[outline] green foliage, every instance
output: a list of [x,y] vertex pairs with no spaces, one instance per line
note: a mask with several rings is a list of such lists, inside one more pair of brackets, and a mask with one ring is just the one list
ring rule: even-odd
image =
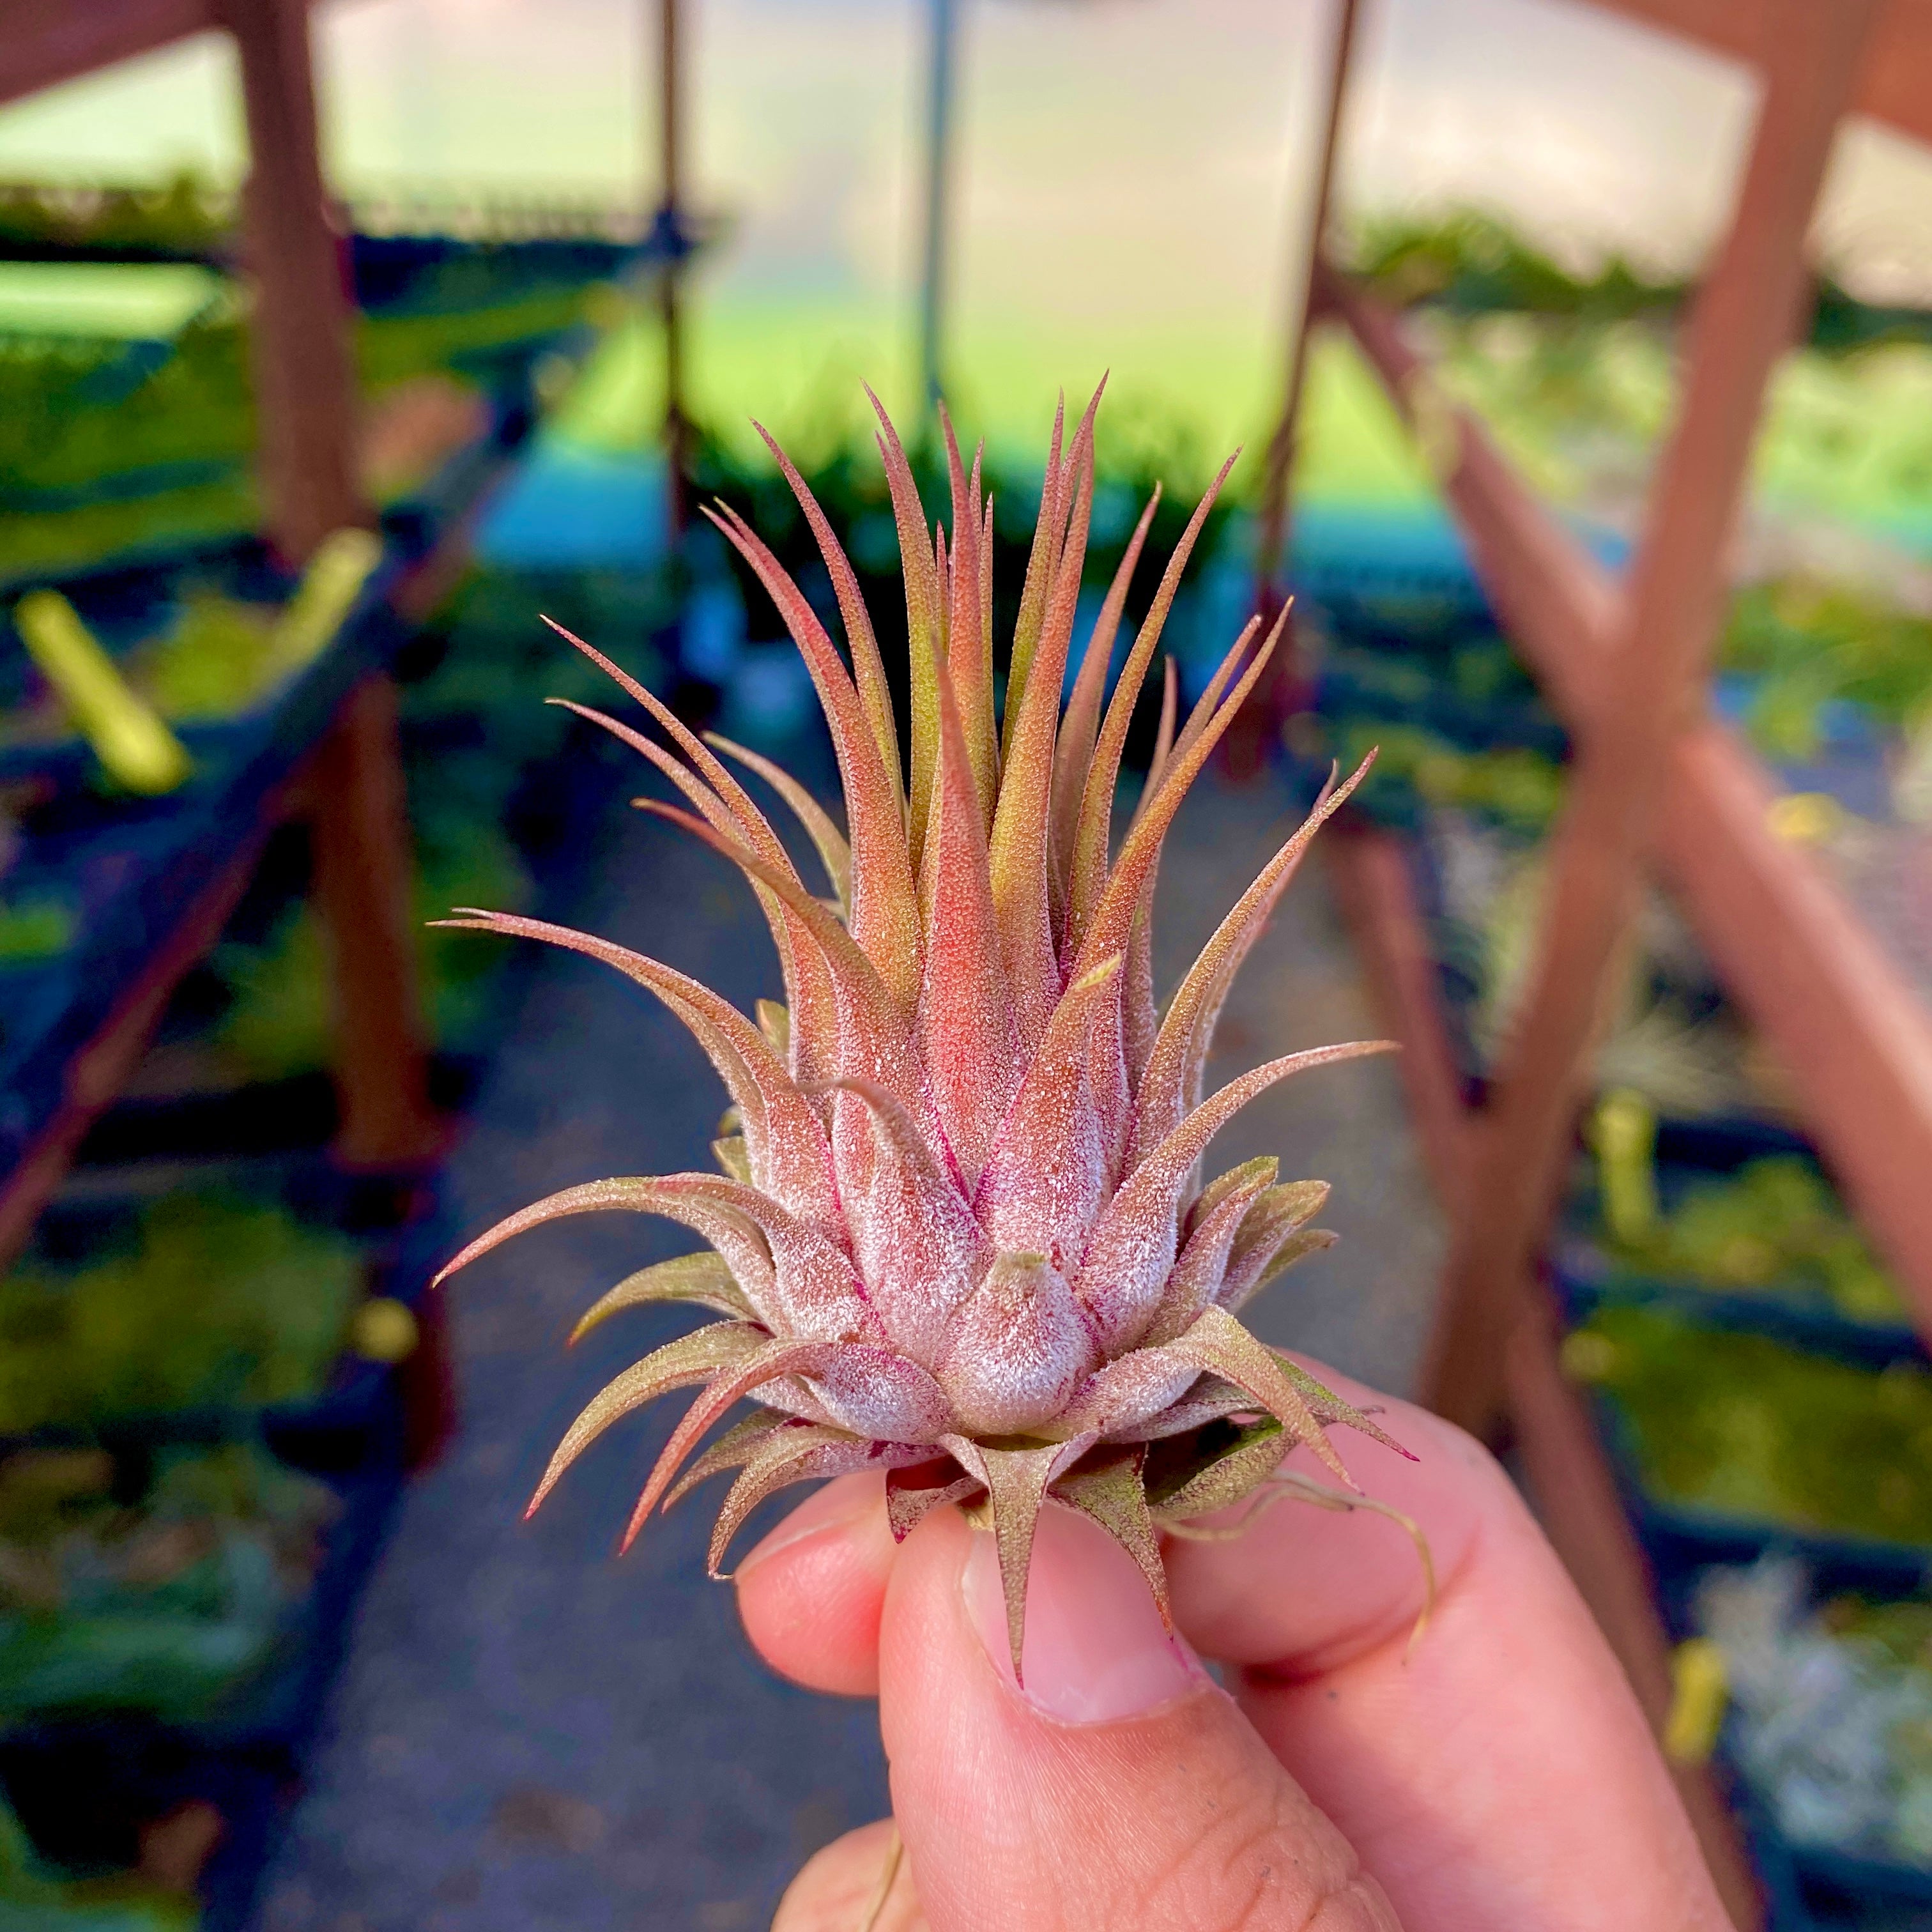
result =
[[1842,1312],[1856,1319],[1903,1322],[1906,1316],[1895,1288],[1819,1172],[1799,1155],[1778,1155],[1751,1160],[1732,1176],[1694,1181],[1674,1210],[1660,1218],[1647,1233],[1606,1237],[1606,1245],[1618,1259],[1644,1271],[1724,1292],[1778,1290],[1826,1297]]
[[177,1723],[205,1719],[236,1696],[275,1655],[286,1609],[308,1586],[318,1555],[318,1534],[338,1507],[326,1485],[287,1470],[257,1448],[242,1444],[211,1450],[171,1448],[157,1454],[146,1493],[132,1501],[113,1492],[122,1474],[110,1456],[84,1452],[24,1451],[0,1462],[0,1717],[92,1708],[138,1709]]
[[72,906],[63,900],[40,898],[12,904],[0,903],[0,968],[28,964],[56,956],[68,949],[74,938],[74,918]]
[[237,716],[261,696],[275,668],[270,650],[271,636],[278,612],[274,608],[248,604],[203,586],[187,589],[167,632],[137,651],[127,667],[130,680],[170,722],[215,721]]
[[1589,275],[1568,271],[1503,218],[1491,212],[1464,207],[1433,216],[1382,215],[1364,221],[1352,251],[1352,266],[1384,298],[1404,308],[1426,302],[1466,314],[1512,310],[1592,320],[1617,320],[1678,308],[1690,290],[1682,278],[1650,278],[1614,254]]
[[1932,1543],[1932,1372],[1906,1362],[1876,1372],[1798,1352],[1761,1336],[1707,1328],[1654,1310],[1616,1305],[1604,1308],[1565,1342],[1565,1366],[1613,1396],[1630,1423],[1645,1484],[1670,1501],[1807,1531],[1922,1544]]
[[[0,578],[67,569],[147,545],[245,533],[257,526],[260,508],[252,472],[257,431],[246,325],[233,302],[218,303],[166,346],[74,338],[0,338]],[[538,288],[467,308],[358,317],[354,340],[361,388],[369,396],[433,372],[487,377],[491,364],[572,327],[592,299],[590,284]],[[156,472],[144,487],[128,487],[146,471]]]
[[76,193],[39,184],[21,183],[0,185],[0,244],[16,257],[55,249],[111,256],[118,251],[196,258],[214,255],[229,239],[232,220],[229,200],[191,170],[182,170],[154,188],[97,188]]
[[[1673,317],[1686,306],[1695,285],[1685,278],[1648,275],[1613,252],[1588,272],[1566,268],[1505,218],[1492,211],[1463,206],[1431,214],[1382,214],[1362,221],[1351,251],[1351,267],[1385,300],[1403,308],[1426,304],[1465,314],[1510,310],[1598,323],[1647,316]],[[1932,340],[1932,314],[1924,310],[1864,303],[1829,274],[1820,278],[1808,339],[1814,348],[1840,354],[1887,342]]]
[[[488,782],[489,760],[472,760],[432,768],[439,779],[454,775],[456,783],[434,792],[419,782],[413,820],[418,864],[412,904],[433,1033],[438,1044],[455,1051],[477,1046],[488,1022],[494,979],[506,962],[506,949],[470,933],[432,929],[429,925],[461,904],[511,911],[527,910],[534,889],[526,867],[501,824],[501,785]],[[214,1029],[214,1039],[247,1079],[273,1080],[328,1065],[333,1036],[332,998],[320,925],[306,902],[292,904],[265,943],[251,946],[228,940],[217,950],[214,965],[232,990],[232,1000]],[[466,796],[460,774],[482,768],[486,777]]]
[[24,1260],[0,1285],[0,1433],[20,1433],[52,1424],[76,1426],[202,1405],[272,1403],[313,1394],[322,1384],[337,1355],[350,1315],[364,1290],[364,1262],[356,1244],[341,1235],[305,1226],[283,1209],[216,1189],[174,1193],[142,1210],[133,1240],[77,1268]]
[[1734,597],[1720,648],[1724,667],[1759,679],[1748,721],[1754,738],[1770,756],[1800,763],[1816,757],[1820,747],[1819,710],[1826,701],[1841,698],[1861,704],[1886,724],[1906,728],[1917,723],[1932,698],[1932,616],[1905,610],[1871,591],[1849,584],[1796,574],[1748,586]]
[[1352,717],[1330,730],[1335,757],[1349,770],[1371,749],[1379,749],[1376,764],[1359,797],[1365,809],[1401,819],[1414,816],[1416,800],[1429,806],[1466,809],[1516,832],[1536,836],[1546,829],[1560,806],[1564,791],[1563,767],[1555,760],[1528,747],[1505,746],[1480,751],[1465,750],[1424,727]]

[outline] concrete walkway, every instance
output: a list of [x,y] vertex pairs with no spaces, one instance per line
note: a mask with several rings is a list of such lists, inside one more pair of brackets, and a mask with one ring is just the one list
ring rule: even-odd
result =
[[[689,1324],[688,1316],[640,1313],[613,1322],[566,1355],[563,1338],[590,1300],[632,1268],[691,1245],[668,1223],[604,1215],[539,1230],[477,1264],[452,1289],[466,1426],[442,1464],[415,1484],[364,1601],[326,1739],[261,1909],[267,1932],[720,1932],[764,1927],[790,1874],[819,1844],[887,1808],[884,1767],[871,1706],[818,1698],[771,1679],[740,1636],[729,1591],[704,1580],[705,1498],[658,1521],[623,1562],[611,1554],[637,1489],[678,1405],[614,1430],[528,1526],[519,1510],[562,1430],[592,1393],[626,1364]],[[461,1227],[472,1232],[550,1189],[604,1175],[704,1167],[722,1097],[703,1056],[662,1008],[604,968],[548,953],[535,973],[450,1177]],[[1336,1186],[1325,1220],[1343,1244],[1285,1279],[1254,1311],[1260,1332],[1398,1390],[1412,1376],[1441,1235],[1389,1063],[1325,1069],[1266,1096],[1216,1142],[1215,1171],[1263,1150],[1283,1156],[1283,1175],[1322,1174]],[[720,862],[668,827],[616,809],[574,920],[695,974],[742,1005],[777,989],[776,966],[748,893]],[[1372,1030],[1316,864],[1311,864],[1244,974],[1222,1026],[1216,1081],[1277,1053]],[[1162,874],[1160,972],[1168,986],[1288,828],[1280,796],[1206,789],[1185,808]]]

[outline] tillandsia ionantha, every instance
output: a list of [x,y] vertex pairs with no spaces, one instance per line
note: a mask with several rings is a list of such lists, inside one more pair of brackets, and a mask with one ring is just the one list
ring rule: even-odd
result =
[[[821,550],[844,627],[850,667],[807,599],[752,529],[728,507],[709,513],[773,598],[808,666],[830,727],[847,808],[846,833],[789,775],[751,751],[690,731],[658,698],[577,638],[684,756],[614,718],[572,705],[655,765],[696,810],[638,800],[733,860],[754,889],[777,946],[786,1003],[760,1002],[756,1024],[700,982],[612,943],[531,919],[464,908],[454,924],[543,939],[605,961],[662,999],[708,1051],[730,1096],[713,1173],[608,1179],[566,1189],[510,1216],[465,1247],[446,1275],[522,1231],[566,1215],[624,1208],[680,1221],[710,1248],[632,1274],[592,1306],[577,1332],[640,1304],[688,1300],[722,1317],[646,1355],[606,1386],[570,1427],[536,1490],[533,1510],[584,1448],[622,1417],[675,1388],[700,1388],[648,1476],[624,1540],[702,1480],[736,1469],[710,1544],[712,1573],[752,1509],[788,1484],[881,1469],[892,1529],[902,1538],[934,1506],[959,1502],[995,1536],[1017,1670],[1035,1520],[1048,1498],[1085,1513],[1126,1548],[1166,1613],[1160,1532],[1271,1486],[1336,1507],[1357,1498],[1278,1468],[1298,1444],[1348,1483],[1327,1430],[1338,1423],[1396,1446],[1372,1420],[1244,1328],[1237,1313],[1258,1288],[1334,1238],[1309,1226],[1328,1190],[1256,1159],[1200,1186],[1198,1164],[1216,1130],[1262,1091],[1295,1072],[1381,1050],[1386,1042],[1341,1044],[1274,1059],[1203,1097],[1210,1037],[1232,980],[1320,825],[1363,776],[1328,787],[1205,946],[1162,1013],[1152,994],[1149,920],[1162,842],[1183,799],[1280,639],[1250,622],[1179,728],[1172,659],[1153,764],[1116,852],[1112,820],[1128,725],[1190,552],[1234,459],[1218,475],[1175,548],[1109,698],[1104,686],[1130,584],[1156,505],[1148,503],[1100,610],[1062,708],[1093,497],[1095,396],[1070,442],[1057,417],[1000,706],[992,634],[992,504],[946,423],[952,526],[929,529],[901,441],[874,398],[902,556],[910,650],[910,757],[904,766],[881,655],[851,566],[804,479],[766,436]],[[722,754],[760,775],[797,815],[822,861],[836,899],[816,897]],[[690,1462],[704,1436],[748,1396],[758,1406]]]

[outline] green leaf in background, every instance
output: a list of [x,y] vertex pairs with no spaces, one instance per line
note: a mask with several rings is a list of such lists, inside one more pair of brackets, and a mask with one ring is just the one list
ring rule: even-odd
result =
[[1792,1349],[1762,1336],[1708,1328],[1652,1309],[1609,1306],[1566,1339],[1563,1359],[1569,1372],[1610,1394],[1630,1423],[1644,1484],[1669,1501],[1805,1531],[1932,1545],[1932,1372],[1904,1361],[1877,1372]]
[[79,1424],[200,1406],[268,1404],[310,1395],[321,1387],[339,1351],[350,1314],[365,1288],[363,1253],[345,1236],[305,1226],[283,1208],[212,1190],[173,1193],[142,1210],[133,1240],[92,1262],[70,1269],[28,1258],[0,1282],[0,1433],[22,1433],[50,1424]]

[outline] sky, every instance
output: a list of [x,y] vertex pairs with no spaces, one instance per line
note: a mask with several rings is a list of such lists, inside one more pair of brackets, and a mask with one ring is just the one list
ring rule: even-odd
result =
[[[964,0],[950,352],[961,387],[997,417],[1040,412],[1058,380],[1075,388],[1108,365],[1127,406],[1186,416],[1216,437],[1255,418],[1277,385],[1330,19],[1328,0]],[[910,381],[927,10],[921,0],[688,0],[692,199],[728,218],[730,238],[701,272],[695,340],[700,386],[781,418],[868,375],[902,388]],[[1716,235],[1748,129],[1754,88],[1743,71],[1573,0],[1367,0],[1339,170],[1345,212],[1478,202],[1504,211],[1580,261],[1616,248],[1658,266],[1694,263]],[[328,166],[344,190],[636,201],[656,139],[644,33],[652,0],[332,0],[320,16]],[[243,152],[229,53],[214,36],[0,110],[0,175],[138,179],[184,164],[232,178]],[[1819,226],[1823,248],[1878,292],[1932,292],[1932,156],[1856,124],[1841,140]]]

